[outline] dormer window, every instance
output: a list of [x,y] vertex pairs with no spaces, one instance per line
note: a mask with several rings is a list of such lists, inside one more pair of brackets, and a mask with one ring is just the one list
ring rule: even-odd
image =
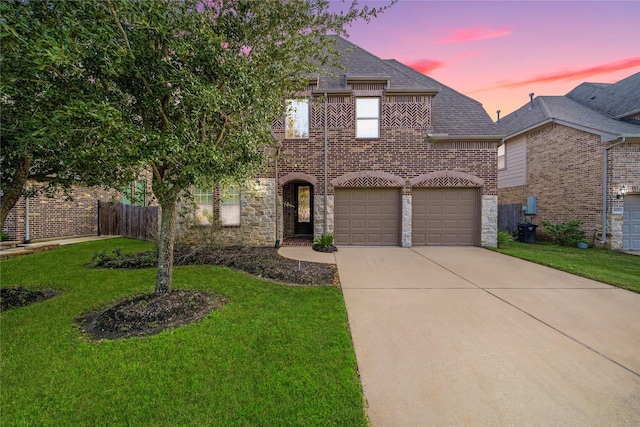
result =
[[363,97],[361,98],[356,98],[356,138],[380,138],[380,99],[376,97]]
[[300,99],[298,100],[287,100],[286,108],[285,133],[285,138],[289,139],[304,138],[309,138],[309,109],[308,100],[304,99]]

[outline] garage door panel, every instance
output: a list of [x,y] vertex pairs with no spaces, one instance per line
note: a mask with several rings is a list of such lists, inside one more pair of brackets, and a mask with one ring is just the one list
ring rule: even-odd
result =
[[627,194],[624,201],[623,220],[623,250],[640,250],[640,194]]
[[401,195],[400,190],[395,188],[351,188],[349,189],[336,189],[335,201],[336,205],[335,210],[335,236],[336,244],[341,245],[398,245],[400,241]]
[[480,215],[479,202],[480,188],[430,188],[426,189],[414,189],[412,200],[412,245],[479,245],[479,231]]

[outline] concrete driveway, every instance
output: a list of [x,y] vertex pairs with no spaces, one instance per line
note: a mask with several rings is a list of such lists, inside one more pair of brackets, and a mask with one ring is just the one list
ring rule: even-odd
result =
[[640,295],[480,248],[456,247],[390,248],[341,248],[336,257],[370,420],[373,426],[600,426],[640,426]]

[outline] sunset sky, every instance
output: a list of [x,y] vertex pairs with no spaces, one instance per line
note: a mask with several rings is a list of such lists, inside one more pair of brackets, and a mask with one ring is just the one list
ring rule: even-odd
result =
[[[457,1],[401,0],[369,23],[359,22],[348,29],[350,41],[383,59],[395,59],[481,102],[495,122],[497,110],[501,110],[501,118],[528,102],[530,93],[537,95],[563,95],[582,82],[615,82],[640,71],[640,1]],[[377,1],[360,1],[362,5],[379,6],[389,2]]]

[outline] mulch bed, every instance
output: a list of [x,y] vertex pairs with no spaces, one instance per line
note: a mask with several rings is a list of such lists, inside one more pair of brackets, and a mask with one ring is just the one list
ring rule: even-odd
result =
[[62,293],[59,290],[47,288],[41,289],[30,289],[23,286],[17,286],[15,287],[4,288],[0,289],[0,311],[4,311],[21,307],[34,303],[46,300],[54,297]]
[[213,295],[200,291],[175,290],[169,293],[159,294],[145,294],[124,300],[106,309],[95,310],[77,319],[82,331],[94,339],[113,339],[156,334],[164,330],[196,322],[215,310],[224,306],[228,301],[223,295]]

